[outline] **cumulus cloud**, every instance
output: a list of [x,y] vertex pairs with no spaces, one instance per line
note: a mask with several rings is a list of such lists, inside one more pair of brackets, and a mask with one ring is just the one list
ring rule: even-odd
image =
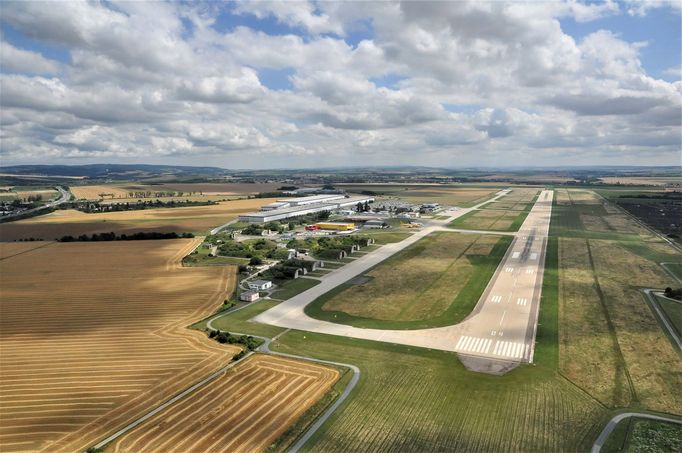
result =
[[26,50],[20,49],[3,40],[0,44],[0,60],[3,68],[19,72],[38,74],[50,74],[59,72],[59,65],[56,61],[48,59],[39,53]]
[[[578,39],[562,30],[562,18],[587,22],[618,14],[644,15],[653,8],[670,8],[662,2],[584,2],[569,0],[557,2],[239,2],[231,5],[135,2],[69,2],[65,3],[3,2],[3,22],[34,41],[64,49],[70,57],[67,63],[51,61],[31,47],[2,41],[0,85],[0,157],[9,162],[120,158],[141,161],[170,158],[189,163],[212,163],[229,167],[406,163],[449,166],[518,163],[572,163],[574,153],[619,161],[620,154],[656,149],[641,159],[668,162],[679,158],[682,96],[682,83],[657,79],[644,67],[640,55],[659,42],[631,42],[605,28]],[[276,89],[270,89],[266,71],[281,71]],[[664,73],[679,80],[678,65]],[[273,20],[283,25],[276,34],[268,26]],[[231,20],[242,25],[225,27]]]

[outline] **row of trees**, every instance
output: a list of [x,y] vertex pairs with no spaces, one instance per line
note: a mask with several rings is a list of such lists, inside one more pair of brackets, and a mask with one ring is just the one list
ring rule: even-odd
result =
[[108,233],[95,233],[91,235],[83,234],[76,237],[69,235],[64,236],[57,241],[62,242],[87,242],[110,241],[143,240],[156,240],[167,239],[188,238],[192,238],[195,236],[191,233],[183,233],[179,234],[175,232],[141,232],[130,234],[124,234],[118,235],[112,231]]
[[86,201],[62,203],[59,207],[61,209],[75,209],[87,213],[114,212],[122,211],[139,210],[158,208],[169,208],[195,206],[204,206],[218,204],[213,201],[173,200],[169,201],[153,200],[141,201],[135,202],[103,204],[97,202],[84,202]]

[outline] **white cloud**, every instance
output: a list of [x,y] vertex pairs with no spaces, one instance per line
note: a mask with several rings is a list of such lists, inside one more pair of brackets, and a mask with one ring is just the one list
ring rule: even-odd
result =
[[[667,162],[679,151],[682,82],[669,82],[652,77],[639,59],[646,43],[633,43],[608,30],[599,30],[578,41],[564,32],[558,19],[569,17],[581,22],[623,12],[623,4],[611,2],[240,2],[235,5],[132,2],[86,3],[3,2],[3,21],[35,40],[67,49],[72,60],[61,65],[29,50],[3,46],[0,63],[17,73],[0,75],[0,113],[3,160],[126,159],[142,161],[169,158],[196,164],[211,163],[229,167],[409,163],[450,166],[496,163],[572,163],[572,156],[594,154],[617,163],[624,152],[635,155],[648,147],[657,151],[641,155]],[[237,13],[289,25],[291,32],[280,36],[243,25],[220,32],[218,16],[235,7]],[[267,89],[263,71],[287,69],[289,89]],[[362,38],[347,38],[360,29]]]
[[5,41],[0,41],[0,59],[3,68],[20,72],[38,74],[52,74],[59,72],[59,63],[53,60],[46,58],[39,53],[20,49]]

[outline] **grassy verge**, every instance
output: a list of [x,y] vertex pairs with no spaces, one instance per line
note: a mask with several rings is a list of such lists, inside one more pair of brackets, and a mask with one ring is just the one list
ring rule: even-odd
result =
[[658,301],[661,308],[670,321],[676,331],[678,336],[682,336],[682,302],[676,302],[666,298],[656,296],[657,301]]
[[[393,329],[418,329],[451,325],[460,322],[470,314],[476,304],[511,242],[513,238],[507,237],[500,237],[488,256],[478,256],[474,255],[465,257],[474,268],[467,281],[446,309],[439,315],[434,317],[412,321],[401,321],[380,319],[356,316],[340,311],[328,311],[322,308],[331,299],[349,288],[356,286],[349,283],[342,285],[323,295],[305,307],[305,313],[314,318],[364,328]],[[387,261],[377,266],[392,266],[394,261]]]
[[558,238],[548,238],[545,261],[543,282],[540,305],[541,309],[539,314],[534,357],[534,363],[552,369],[558,369],[559,359],[558,343],[559,335],[559,275]]
[[280,285],[279,289],[270,296],[275,299],[286,300],[319,284],[321,282],[313,279],[299,278],[298,279],[290,280]]
[[361,235],[370,237],[374,239],[376,245],[382,245],[392,243],[399,242],[403,240],[412,235],[412,233],[404,232],[399,232],[380,230],[369,230],[367,231],[363,231]]
[[[236,311],[231,311],[227,313],[213,322],[213,327],[222,331],[235,332],[242,334],[248,334],[269,337],[273,337],[287,329],[274,326],[251,322],[250,319],[264,311],[277,305],[280,301],[268,300],[261,300]],[[193,329],[204,330],[206,327],[206,319],[191,326]]]

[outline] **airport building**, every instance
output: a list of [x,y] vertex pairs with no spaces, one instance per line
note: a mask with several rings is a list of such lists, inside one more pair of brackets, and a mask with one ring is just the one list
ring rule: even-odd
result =
[[[299,199],[287,199],[291,206],[244,214],[239,216],[239,221],[253,223],[265,223],[273,221],[277,221],[300,216],[325,211],[334,211],[345,208],[354,208],[358,203],[373,202],[374,197],[360,196],[347,198],[342,195],[331,195],[334,199],[325,198],[321,200],[319,196],[311,197],[303,197]],[[302,198],[316,198],[316,202],[307,203],[306,201],[301,202]],[[291,201],[296,200],[296,206]]]
[[287,203],[291,206],[300,206],[318,203],[331,201],[345,198],[344,194],[327,194],[325,195],[316,195],[278,200],[278,202]]
[[314,225],[322,230],[346,231],[350,231],[356,228],[354,223],[329,222],[321,222]]

